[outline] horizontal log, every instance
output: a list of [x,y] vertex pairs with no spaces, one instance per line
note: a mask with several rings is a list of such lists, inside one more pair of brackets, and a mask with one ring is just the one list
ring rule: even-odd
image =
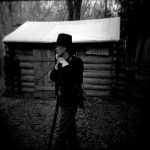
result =
[[34,51],[30,50],[25,49],[27,50],[18,49],[17,51],[16,49],[16,54],[17,56],[24,55],[29,56],[33,56],[33,52]]
[[101,47],[97,48],[91,47],[87,49],[86,54],[95,55],[99,55],[108,56],[109,54],[109,48],[99,48]]
[[86,90],[110,90],[112,88],[111,85],[99,85],[87,84],[83,84],[83,88]]
[[22,81],[26,81],[30,82],[30,81],[34,82],[34,76],[32,75],[22,75],[21,78]]
[[100,97],[103,96],[101,97],[110,96],[111,92],[110,91],[106,91],[94,90],[85,90],[85,91],[87,95],[87,96],[96,97]]
[[35,90],[36,89],[32,88],[23,87],[22,90],[24,92],[35,92]]
[[35,65],[31,62],[20,62],[20,67],[23,68],[33,68],[34,66]]
[[25,87],[30,87],[34,88],[35,85],[34,82],[22,82],[22,86]]
[[42,91],[48,91],[55,90],[55,87],[36,87],[35,90]]
[[33,62],[33,58],[35,57],[31,56],[27,56],[23,55],[24,56],[20,55],[22,56],[18,56],[18,59],[22,62]]
[[37,58],[39,57],[29,56],[18,56],[18,58],[20,61],[29,62],[54,62],[55,58],[53,57],[41,57]]
[[84,55],[85,56],[81,56],[81,60],[82,59],[84,63],[93,64],[111,64],[113,59],[112,58],[111,56],[98,56]]
[[83,76],[86,78],[112,78],[112,72],[110,70],[106,71],[107,70],[103,71],[93,71],[89,70],[91,71],[85,71],[83,72]]
[[34,69],[21,69],[21,73],[25,75],[34,75]]
[[36,62],[54,62],[55,61],[55,57],[53,56],[51,57],[43,57],[37,58],[39,57],[35,58],[37,57],[33,57],[33,61]]
[[87,70],[108,70],[112,69],[112,64],[85,64],[84,62],[84,69]]
[[85,84],[89,84],[100,85],[111,84],[112,82],[113,81],[109,79],[97,78],[83,78],[83,83]]

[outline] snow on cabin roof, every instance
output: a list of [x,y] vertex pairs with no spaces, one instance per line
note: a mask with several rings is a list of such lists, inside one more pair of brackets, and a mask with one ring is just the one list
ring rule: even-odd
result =
[[59,33],[64,33],[71,34],[73,43],[95,42],[112,41],[118,41],[120,38],[120,17],[116,17],[112,18],[98,19],[90,20],[70,21],[66,21],[46,22],[32,22],[30,21],[26,22],[9,34],[4,37],[3,42],[5,43],[12,42],[16,42],[37,43],[51,43],[56,42],[57,37]]

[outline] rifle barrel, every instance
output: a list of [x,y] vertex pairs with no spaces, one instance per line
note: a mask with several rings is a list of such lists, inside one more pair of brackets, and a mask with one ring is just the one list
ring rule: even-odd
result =
[[59,110],[59,101],[57,97],[57,100],[55,110],[54,117],[51,129],[49,140],[48,146],[47,150],[51,150],[52,142],[54,134],[55,127],[57,119],[57,115]]

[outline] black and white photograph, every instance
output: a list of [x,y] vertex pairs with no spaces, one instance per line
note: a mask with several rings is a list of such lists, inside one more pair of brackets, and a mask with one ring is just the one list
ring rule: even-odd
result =
[[0,3],[0,150],[92,150],[142,150],[149,149],[150,121],[150,37],[150,15],[149,3],[145,0],[10,0],[12,1],[2,0]]

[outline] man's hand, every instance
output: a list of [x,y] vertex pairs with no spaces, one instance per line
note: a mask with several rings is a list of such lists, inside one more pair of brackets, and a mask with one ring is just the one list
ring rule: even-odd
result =
[[69,65],[69,63],[63,58],[58,58],[59,63],[63,64],[62,65],[62,67]]
[[59,58],[58,57],[57,62],[55,66],[55,69],[58,70],[58,67],[59,63],[62,64],[62,67],[69,65],[69,63],[63,58]]

